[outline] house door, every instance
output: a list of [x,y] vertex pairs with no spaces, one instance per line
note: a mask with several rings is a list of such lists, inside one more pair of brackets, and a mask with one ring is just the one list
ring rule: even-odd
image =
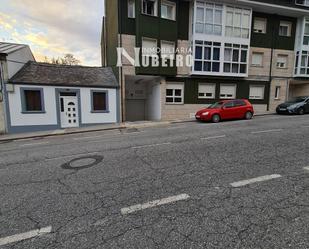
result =
[[64,128],[79,127],[79,122],[78,103],[76,93],[73,94],[73,96],[62,96],[62,94],[60,94],[60,109],[61,127]]

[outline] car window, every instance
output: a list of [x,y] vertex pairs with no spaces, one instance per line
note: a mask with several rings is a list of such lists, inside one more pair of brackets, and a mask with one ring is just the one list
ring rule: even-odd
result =
[[234,103],[235,106],[238,107],[242,106],[246,106],[246,105],[245,101],[241,100],[235,100]]
[[233,108],[234,106],[234,101],[230,101],[230,102],[225,103],[224,106],[226,108]]

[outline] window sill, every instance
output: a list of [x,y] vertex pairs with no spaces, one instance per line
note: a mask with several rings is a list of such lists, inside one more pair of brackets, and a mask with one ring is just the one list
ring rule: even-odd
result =
[[95,113],[93,114],[98,113],[110,113],[110,111],[109,110],[103,111],[104,110],[100,111],[99,110],[97,111],[92,110],[91,113]]
[[205,99],[214,100],[216,98],[214,97],[198,97],[198,99],[203,99],[201,100]]
[[263,65],[256,65],[252,64],[251,67],[259,68],[263,68]]
[[45,111],[23,111],[20,113],[25,114],[44,114],[47,112]]
[[282,67],[277,67],[278,70],[287,70],[288,68],[287,67],[281,68]]
[[153,15],[144,13],[140,13],[145,16],[158,18],[158,15]]
[[176,22],[176,19],[172,19],[163,17],[161,16],[162,19],[170,21]]
[[184,103],[167,103],[166,101],[165,105],[184,105]]

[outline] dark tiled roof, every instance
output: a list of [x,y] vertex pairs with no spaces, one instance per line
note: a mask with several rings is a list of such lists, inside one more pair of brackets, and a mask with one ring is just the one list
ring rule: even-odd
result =
[[76,66],[56,65],[52,64],[32,62],[30,60],[21,70],[10,79],[10,83],[47,85],[66,86],[110,87],[118,87],[118,83],[112,70],[110,67],[94,67]]

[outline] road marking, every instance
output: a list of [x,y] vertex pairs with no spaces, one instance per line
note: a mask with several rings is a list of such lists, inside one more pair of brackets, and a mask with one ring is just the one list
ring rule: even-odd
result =
[[304,171],[305,170],[309,171],[309,165],[308,167],[304,167]]
[[302,127],[306,128],[309,128],[309,124],[308,126],[307,125]]
[[21,147],[27,147],[39,145],[44,145],[50,143],[48,142],[42,142],[38,143],[33,143],[23,144],[19,146]]
[[148,145],[136,146],[132,147],[132,149],[136,149],[143,148],[152,147],[165,145],[169,145],[172,143],[169,142],[167,143],[153,144]]
[[124,208],[121,209],[121,213],[124,215],[132,213],[146,209],[156,207],[161,205],[165,205],[171,203],[172,203],[190,198],[190,196],[186,194],[179,194],[181,195],[173,196],[161,199],[148,202],[143,204],[139,204]]
[[225,135],[219,135],[221,136],[217,136],[209,137],[201,138],[201,140],[208,140],[212,139],[223,138],[227,136]]
[[102,152],[100,151],[95,152],[84,153],[69,155],[56,157],[52,158],[48,158],[44,160],[47,161],[48,161],[61,159],[73,157],[84,156],[88,155],[92,155],[97,154]]
[[273,179],[279,178],[282,176],[278,174],[273,174],[271,175],[267,175],[259,177],[246,180],[239,181],[231,183],[230,185],[234,187],[239,187],[247,185],[258,182],[261,182]]
[[53,227],[49,226],[44,228],[34,230],[27,232],[10,236],[3,238],[0,239],[0,246],[6,245],[8,244],[17,242],[29,239],[47,234],[47,233],[51,233]]
[[266,130],[260,131],[251,132],[251,134],[258,134],[262,133],[277,132],[284,130],[282,129],[274,129],[270,130]]

